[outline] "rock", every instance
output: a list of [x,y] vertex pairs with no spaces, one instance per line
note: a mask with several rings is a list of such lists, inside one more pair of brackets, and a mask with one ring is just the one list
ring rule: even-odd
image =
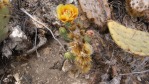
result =
[[70,60],[65,60],[64,65],[63,63],[62,71],[67,72],[71,70],[73,65],[68,61]]
[[76,69],[72,69],[72,70],[68,72],[68,76],[71,78],[77,78],[79,75],[80,74],[78,70]]
[[140,76],[137,76],[137,80],[139,81],[143,81],[142,80]]
[[66,0],[66,3],[69,4],[73,3],[75,1],[73,0]]
[[121,76],[116,76],[118,77],[114,77],[110,82],[110,84],[120,84],[121,78]]
[[33,79],[31,75],[25,73],[25,74],[22,75],[20,79],[21,80],[21,84],[32,84],[32,81]]
[[85,79],[90,79],[90,75],[88,73],[86,76],[85,74]]
[[[15,45],[12,47],[15,47],[15,50],[23,50],[27,48],[28,46],[28,42],[27,44],[28,40],[28,39],[25,33],[22,31],[20,26],[18,24],[16,27],[12,28],[12,32],[9,37],[11,40],[12,41],[9,45]],[[11,43],[12,43],[13,44],[11,44]]]
[[4,42],[4,47],[2,49],[2,55],[7,57],[8,58],[12,55],[12,51],[13,49],[17,51],[25,51],[29,48],[30,44],[30,43],[26,35],[21,29],[22,28],[18,25],[15,27],[11,28],[11,33],[8,38],[8,40],[6,40],[5,44]]
[[8,75],[6,75],[8,76],[4,78],[2,84],[16,84],[14,83],[15,81],[14,76],[10,74]]
[[98,84],[109,84],[109,82],[101,82]]
[[101,76],[101,80],[104,81],[108,80],[109,76],[109,74],[104,74]]
[[20,77],[19,78],[19,73],[17,73],[13,75],[16,81],[15,84],[21,84]]
[[4,69],[0,69],[0,75],[4,74],[5,73]]
[[79,0],[80,5],[83,12],[85,12],[87,17],[89,18],[87,19],[93,20],[94,23],[98,25],[101,32],[106,30],[106,27],[105,27],[107,20],[111,18],[111,12],[108,2],[108,0]]
[[68,76],[71,78],[77,78],[79,75],[80,74],[78,70],[74,64],[70,63],[70,61],[69,60],[65,60],[64,65],[63,63],[62,71],[67,72],[68,72]]
[[2,55],[8,58],[12,55],[12,52],[10,48],[6,45],[4,45],[4,47],[2,49]]

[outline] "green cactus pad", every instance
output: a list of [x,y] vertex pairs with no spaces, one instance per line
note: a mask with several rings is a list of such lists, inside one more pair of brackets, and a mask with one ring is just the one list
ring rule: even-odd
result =
[[[9,10],[8,6],[2,5],[4,6],[0,6],[0,42],[4,40],[8,35],[8,28],[6,27],[8,24],[10,16],[9,11]],[[0,3],[0,5],[1,5],[1,4]]]
[[111,35],[116,44],[124,50],[131,53],[142,56],[149,56],[149,33],[133,29],[129,28],[126,27],[112,20],[109,20],[108,23],[108,27]]

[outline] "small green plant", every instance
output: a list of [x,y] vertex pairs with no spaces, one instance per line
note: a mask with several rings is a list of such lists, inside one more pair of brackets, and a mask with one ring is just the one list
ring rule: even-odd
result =
[[75,58],[76,57],[72,54],[74,53],[68,52],[67,51],[64,55],[65,59],[74,60]]
[[0,43],[2,41],[7,37],[8,33],[8,28],[6,27],[9,21],[10,16],[9,11],[9,0],[1,0],[0,3]]
[[68,31],[65,29],[67,28],[61,27],[59,28],[59,32],[63,39],[64,37],[64,40],[69,41],[71,40],[68,38]]

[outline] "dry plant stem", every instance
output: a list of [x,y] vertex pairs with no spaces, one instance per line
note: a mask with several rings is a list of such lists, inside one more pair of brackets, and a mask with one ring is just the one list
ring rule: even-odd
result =
[[30,14],[23,8],[21,8],[21,12],[22,11],[32,19],[38,23],[39,24],[43,26],[48,30],[49,30],[53,37],[62,47],[65,51],[66,51],[62,44],[61,43],[54,35],[51,29],[50,29],[43,23],[37,20]]
[[[24,55],[25,56],[34,52],[35,51],[37,51],[35,50],[42,46],[47,42],[47,39],[43,37],[39,36],[37,37],[39,37],[39,41],[38,45],[36,45],[31,49],[27,51]],[[37,58],[39,54],[37,52]]]
[[[34,28],[36,32],[35,35],[35,46],[37,46],[37,28]],[[40,57],[40,55],[37,50],[37,47],[36,50],[35,49],[37,57]]]
[[130,75],[136,74],[140,74],[149,72],[149,70],[144,70],[146,71],[135,72],[122,74],[118,74],[121,76]]
[[[113,49],[112,56],[110,59],[110,64],[114,56],[114,51]],[[107,74],[109,72],[111,65],[109,64],[107,71]]]
[[101,36],[99,35],[101,34],[95,36],[99,37],[99,41],[102,43],[103,47],[106,47],[106,45],[103,40]]

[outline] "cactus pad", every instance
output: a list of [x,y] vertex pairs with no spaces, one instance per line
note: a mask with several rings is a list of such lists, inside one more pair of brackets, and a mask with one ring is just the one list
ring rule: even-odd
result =
[[126,27],[112,20],[109,20],[108,23],[109,30],[113,39],[117,45],[123,49],[124,50],[131,53],[142,56],[149,56],[149,33],[133,29],[129,28]]
[[9,7],[6,5],[9,4],[5,2],[8,0],[3,0],[5,1],[2,0],[0,3],[0,43],[2,41],[7,37],[8,33],[8,28],[6,27],[9,21],[10,16],[9,13]]

